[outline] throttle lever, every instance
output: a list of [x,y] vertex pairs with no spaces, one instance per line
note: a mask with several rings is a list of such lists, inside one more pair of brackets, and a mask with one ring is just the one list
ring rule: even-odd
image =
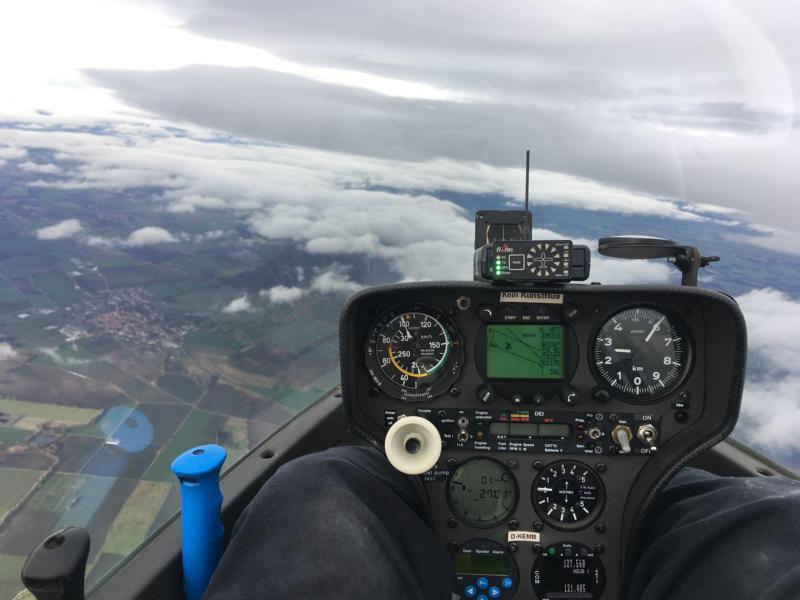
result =
[[88,532],[82,528],[68,527],[50,535],[37,546],[28,557],[21,571],[21,577],[24,584],[37,600],[84,600],[84,582],[85,570],[90,548],[90,537]]

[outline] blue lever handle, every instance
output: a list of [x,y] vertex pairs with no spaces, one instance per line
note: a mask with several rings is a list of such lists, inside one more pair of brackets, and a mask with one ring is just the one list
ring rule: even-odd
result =
[[221,446],[210,444],[196,447],[184,452],[172,462],[171,468],[180,482],[182,521],[182,555],[184,594],[186,600],[200,600],[220,559],[222,550],[221,545],[224,530],[220,520],[220,511],[223,498],[219,485],[220,470],[226,458],[226,450]]

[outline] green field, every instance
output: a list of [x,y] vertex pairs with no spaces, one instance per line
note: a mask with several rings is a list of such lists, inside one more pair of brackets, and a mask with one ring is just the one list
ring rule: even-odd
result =
[[18,429],[7,427],[0,427],[0,443],[4,443],[13,444],[22,442],[32,435],[31,430]]
[[140,481],[126,501],[123,507],[117,515],[105,539],[102,552],[111,554],[126,555],[133,551],[146,538],[147,534],[169,493],[172,485],[158,482]]
[[13,600],[18,593],[24,589],[20,579],[20,572],[27,557],[14,555],[0,554],[0,598]]
[[233,351],[238,350],[242,344],[234,338],[216,330],[199,329],[186,336],[185,340],[186,346],[203,347]]
[[216,442],[215,433],[220,429],[225,418],[205,411],[195,410],[188,417],[163,448],[156,459],[143,476],[143,480],[170,482],[174,481],[174,475],[170,469],[171,462],[183,452],[197,445]]
[[42,475],[41,471],[26,469],[15,469],[0,467],[0,481],[2,481],[2,485],[0,485],[0,517],[16,505],[28,492]]
[[208,280],[196,278],[192,278],[181,281],[162,283],[150,285],[146,286],[146,289],[156,295],[164,298],[168,298],[207,288],[209,284]]
[[16,416],[23,416],[56,421],[74,425],[85,425],[102,412],[98,410],[33,402],[18,401],[13,399],[0,397],[0,412]]
[[59,271],[55,271],[34,276],[33,280],[35,287],[42,291],[60,305],[68,305],[78,301],[81,297],[81,293],[74,288],[74,283],[68,276]]

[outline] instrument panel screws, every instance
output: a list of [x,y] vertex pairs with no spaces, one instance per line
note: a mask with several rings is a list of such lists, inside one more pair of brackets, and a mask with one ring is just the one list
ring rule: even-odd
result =
[[681,423],[685,422],[688,418],[688,413],[684,410],[678,410],[674,412],[674,417],[676,421]]
[[544,527],[542,522],[537,521],[533,523],[533,530],[537,532],[541,532],[542,531]]
[[517,459],[513,458],[509,459],[507,464],[510,469],[517,469],[519,465],[519,463]]
[[598,462],[597,464],[596,462],[595,468],[597,472],[602,473],[606,472],[607,468],[606,464],[602,462]]
[[537,471],[542,469],[544,465],[542,461],[537,460],[532,465],[535,470],[537,470]]
[[592,310],[595,316],[602,316],[605,312],[604,308],[600,306],[594,306]]
[[464,296],[462,296],[457,299],[456,304],[459,309],[463,311],[468,310],[471,305],[471,298]]
[[458,545],[456,541],[452,540],[451,540],[447,542],[447,548],[450,552],[454,552],[458,549]]
[[457,465],[457,459],[453,457],[451,457],[447,459],[447,463],[448,467],[453,468]]
[[512,542],[508,544],[508,547],[511,552],[517,552],[518,550],[518,545],[516,542]]
[[533,552],[537,554],[541,554],[543,551],[543,547],[542,545],[537,543],[538,544],[533,544],[532,547]]
[[447,527],[451,529],[457,528],[458,524],[458,523],[456,519],[451,517],[447,521]]
[[604,546],[601,544],[594,544],[593,549],[595,554],[603,554],[605,550]]
[[513,519],[508,522],[508,525],[509,529],[516,530],[519,528],[519,521],[515,519]]
[[448,311],[451,317],[452,316],[458,316],[460,312],[458,308],[454,306],[452,307],[450,307]]
[[617,414],[615,413],[611,413],[608,418],[609,421],[613,423],[617,423],[619,420],[619,418]]
[[688,401],[691,395],[688,390],[682,390],[679,395],[679,397],[681,401]]
[[595,526],[595,530],[599,533],[603,533],[607,530],[606,524],[602,522],[598,522]]
[[450,388],[449,393],[451,397],[456,397],[460,395],[461,391],[461,390],[458,386],[454,386]]

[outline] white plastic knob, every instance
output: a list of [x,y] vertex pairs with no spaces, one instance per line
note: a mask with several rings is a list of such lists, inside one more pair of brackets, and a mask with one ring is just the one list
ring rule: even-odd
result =
[[405,416],[397,420],[390,428],[386,435],[384,447],[386,456],[394,468],[405,474],[412,475],[419,475],[429,470],[435,466],[441,455],[442,443],[440,434],[436,427],[427,419],[417,416]]

